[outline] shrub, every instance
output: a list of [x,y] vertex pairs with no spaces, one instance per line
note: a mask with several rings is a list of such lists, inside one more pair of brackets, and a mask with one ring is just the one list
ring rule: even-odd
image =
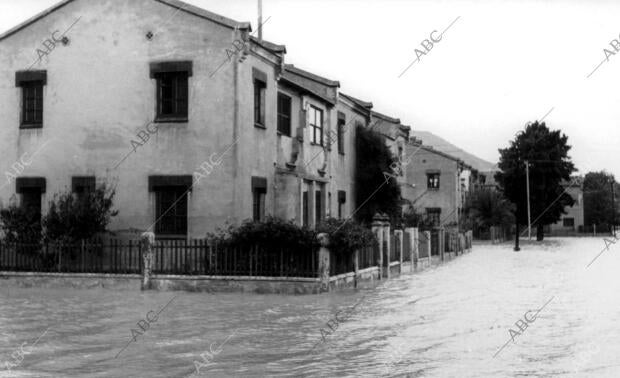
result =
[[352,220],[341,220],[329,218],[317,226],[317,233],[327,233],[329,236],[330,250],[338,254],[352,255],[355,251],[372,244],[376,239],[371,230]]
[[57,194],[51,202],[49,212],[43,219],[44,236],[47,240],[52,241],[73,242],[91,238],[100,233],[105,231],[112,217],[116,216],[119,212],[112,209],[115,190],[108,188],[106,184],[102,184],[93,191],[78,195],[71,192]]
[[31,209],[26,209],[15,204],[11,204],[10,206],[4,209],[0,210],[0,228],[3,232],[5,241],[11,243],[26,243],[39,242],[41,238],[41,226],[40,215],[35,213]]
[[403,227],[413,227],[418,228],[421,230],[428,230],[432,229],[435,225],[434,225],[432,220],[426,214],[417,212],[414,208],[408,208],[404,213],[402,221]]
[[306,248],[310,245],[317,243],[315,238],[316,234],[312,231],[306,228],[298,226],[291,221],[285,221],[275,217],[269,216],[263,221],[259,222],[247,220],[238,226],[233,225],[229,225],[222,229],[218,229],[216,232],[207,234],[207,239],[212,242],[222,245],[250,245],[257,244],[266,247],[300,249]]

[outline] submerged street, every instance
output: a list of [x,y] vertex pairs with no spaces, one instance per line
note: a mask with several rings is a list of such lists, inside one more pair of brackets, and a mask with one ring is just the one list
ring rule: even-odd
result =
[[[200,367],[200,376],[351,376],[480,377],[563,376],[608,377],[620,375],[620,328],[616,325],[620,316],[620,245],[612,245],[586,270],[587,264],[606,246],[602,238],[551,238],[541,244],[523,241],[521,252],[513,252],[511,244],[474,246],[473,251],[443,265],[415,274],[405,274],[372,288],[319,295],[298,296],[121,291],[104,288],[88,290],[9,287],[4,281],[0,294],[0,377],[189,377]],[[5,371],[5,363],[21,345],[25,352],[20,366]],[[522,331],[515,325],[529,310],[541,312]],[[336,316],[340,319],[332,332],[325,324]],[[144,332],[135,324],[142,320]]]

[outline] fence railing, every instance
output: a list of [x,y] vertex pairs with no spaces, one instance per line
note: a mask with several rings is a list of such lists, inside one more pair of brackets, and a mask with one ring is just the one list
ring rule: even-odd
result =
[[[237,246],[227,246],[209,245],[206,240],[161,240],[154,243],[153,274],[258,276],[279,277],[318,277],[318,246],[311,245],[304,249],[292,249],[268,247],[259,245]],[[83,273],[140,274],[143,262],[141,242],[111,240],[106,242],[83,242],[71,244],[45,243],[23,244],[0,242],[0,270],[11,271]]]
[[375,241],[372,245],[364,247],[359,250],[359,269],[364,269],[378,265],[379,257],[379,244]]
[[[153,247],[153,274],[184,275],[274,277],[319,277],[318,245],[310,245],[299,248],[282,248],[264,245],[217,245],[201,240],[157,240]],[[131,240],[123,241],[116,240],[100,241],[96,240],[70,244],[50,243],[17,244],[0,241],[0,271],[78,273],[141,274],[144,250],[140,242]],[[436,229],[430,232],[430,244],[424,232],[418,232],[417,245],[419,258],[425,258],[431,255],[440,255],[440,248],[442,244],[445,252],[460,252],[471,247],[471,232],[464,234],[451,231],[445,233],[444,244],[439,242],[441,231]],[[408,233],[391,235],[389,255],[385,254],[388,245],[387,240],[383,240],[384,263],[398,261],[402,253],[403,261],[410,261],[412,245]],[[333,251],[331,255],[330,276],[355,271],[355,258],[349,254]],[[379,265],[380,257],[379,242],[358,250],[358,269],[364,269]],[[402,252],[399,235],[404,236]]]
[[140,274],[142,263],[140,243],[134,241],[122,242],[114,240],[108,242],[86,241],[75,244],[49,243],[12,243],[0,242],[0,270],[13,271],[44,272],[80,273]]
[[399,236],[395,233],[394,233],[390,235],[391,240],[390,241],[390,253],[389,262],[400,261],[400,240]]

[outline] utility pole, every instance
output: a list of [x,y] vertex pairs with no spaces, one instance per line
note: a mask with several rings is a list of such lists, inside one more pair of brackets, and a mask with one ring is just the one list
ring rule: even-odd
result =
[[527,206],[528,226],[528,238],[531,242],[531,219],[530,198],[530,194],[529,173],[529,161],[527,160],[525,161],[526,169],[526,183],[527,189],[526,187],[527,199]]
[[[516,201],[515,216],[515,243],[514,250],[515,252],[520,251],[519,242],[520,233],[519,226],[519,206],[518,201]],[[520,173],[520,152],[518,144],[516,149],[517,153],[516,169],[515,173],[517,176],[519,171]]]
[[262,41],[263,39],[262,28],[263,11],[262,4],[262,0],[258,0],[258,37],[259,41]]
[[612,211],[612,234],[615,238],[616,221],[616,217],[615,198],[615,191],[614,189],[615,179],[611,179],[611,197],[612,207],[611,205]]

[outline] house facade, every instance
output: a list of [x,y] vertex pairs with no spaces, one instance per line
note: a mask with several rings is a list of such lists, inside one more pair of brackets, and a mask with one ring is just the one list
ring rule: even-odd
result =
[[461,182],[461,176],[464,170],[469,168],[459,159],[423,144],[418,140],[413,140],[406,144],[407,159],[405,168],[407,172],[408,181],[415,185],[404,187],[403,196],[407,201],[408,207],[412,208],[419,213],[427,215],[435,225],[452,224],[458,224],[464,201],[464,187]]
[[584,218],[583,178],[577,178],[573,177],[570,182],[564,182],[562,185],[567,193],[573,198],[574,202],[573,206],[564,208],[566,214],[562,214],[560,219],[555,223],[545,227],[545,232],[553,234],[558,234],[578,232],[584,232]]
[[[349,216],[353,205],[354,127],[341,135],[336,132],[341,113],[345,119],[360,110],[356,105],[338,98],[338,83],[284,64],[285,47],[253,38],[250,23],[237,22],[176,0],[124,0],[106,1],[66,0],[0,36],[0,171],[5,173],[6,181],[0,188],[2,205],[12,202],[39,209],[43,215],[56,192],[89,190],[103,182],[116,189],[115,207],[120,212],[109,227],[113,230],[152,230],[161,238],[198,238],[224,224],[276,215],[311,227],[327,215]],[[45,51],[39,42],[49,35]]]

